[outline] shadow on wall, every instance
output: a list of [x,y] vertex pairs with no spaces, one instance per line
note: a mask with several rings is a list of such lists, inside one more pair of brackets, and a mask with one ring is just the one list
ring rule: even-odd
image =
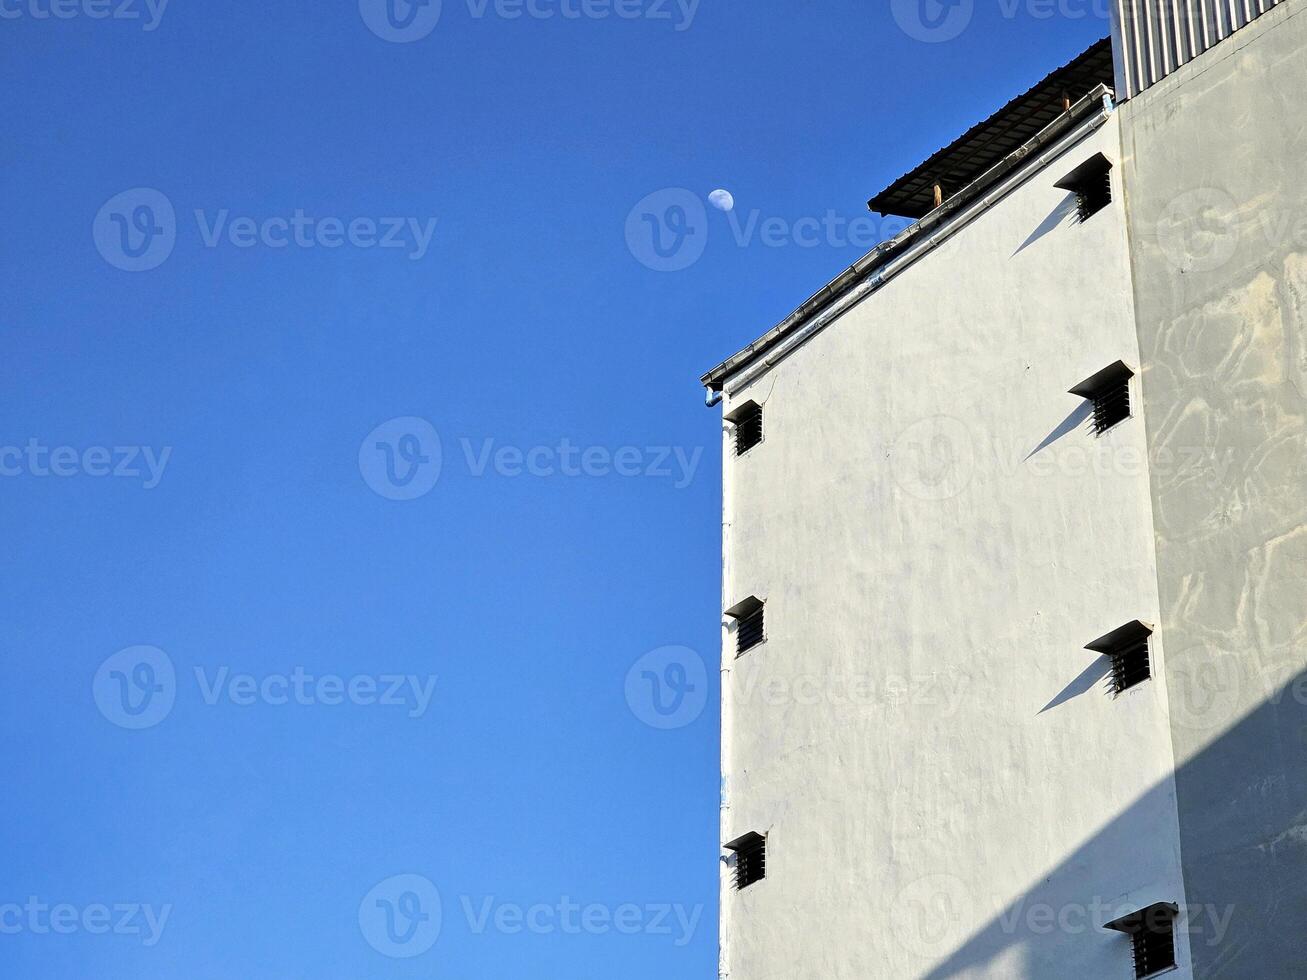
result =
[[1073,220],[1078,210],[1078,196],[1073,193],[1068,193],[1066,197],[1059,203],[1023,243],[1016,250],[1013,254],[1015,256],[1069,220]]
[[[1182,854],[1184,862],[1204,861],[1204,881],[1222,883],[1222,894],[1190,895],[1175,930],[1188,932],[1194,962],[1207,965],[1196,977],[1285,978],[1304,975],[1307,962],[1307,727],[1307,674],[1304,670],[1175,771],[1174,796],[1178,799],[1181,823],[1198,822],[1228,830],[1227,848],[1220,853]],[[1127,896],[1083,894],[1073,916],[1064,908],[1066,895],[1079,893],[1097,868],[1121,869],[1124,856],[1139,850],[1139,833],[1171,805],[1172,784],[1164,779],[1003,910],[946,959],[922,975],[927,980],[976,975],[1051,978],[1068,976],[1068,964],[1103,966],[1102,976],[1131,976],[1130,941],[1125,935],[1100,928],[1133,902],[1159,901],[1180,899],[1178,886],[1162,882],[1145,901],[1146,887]],[[1205,705],[1183,707],[1179,713],[1186,723],[1216,722],[1222,692],[1209,688]],[[1129,766],[1129,758],[1104,760],[1106,765]]]
[[1088,692],[1106,680],[1110,686],[1111,659],[1104,654],[1094,658],[1085,670],[1039,711],[1040,715],[1080,695]]

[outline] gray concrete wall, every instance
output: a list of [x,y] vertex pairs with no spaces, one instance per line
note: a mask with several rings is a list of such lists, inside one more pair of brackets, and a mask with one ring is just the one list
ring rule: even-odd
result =
[[1149,438],[1158,574],[1186,892],[1191,903],[1231,910],[1230,928],[1221,941],[1192,943],[1196,977],[1291,977],[1307,975],[1307,686],[1302,680],[1307,651],[1307,2],[1290,0],[1120,109],[1146,424]]
[[[730,628],[723,636],[723,842],[752,831],[768,834],[767,879],[737,893],[723,874],[722,971],[733,980],[867,980],[877,978],[989,976],[1057,979],[1131,975],[1130,942],[1102,923],[1156,901],[1184,902],[1165,685],[1148,682],[1113,700],[1105,690],[1106,663],[1084,645],[1129,620],[1159,617],[1144,425],[1132,418],[1098,439],[1088,429],[1084,403],[1067,389],[1117,360],[1138,361],[1122,198],[1083,224],[1074,220],[1075,198],[1053,184],[1096,151],[1120,158],[1115,118],[752,383],[728,387],[725,412],[751,399],[764,405],[764,442],[738,459],[725,439],[724,609],[753,594],[766,599],[767,641],[737,660]],[[1187,947],[1181,941],[1179,977],[1189,976]],[[1159,639],[1153,653],[1160,670],[1168,653]]]

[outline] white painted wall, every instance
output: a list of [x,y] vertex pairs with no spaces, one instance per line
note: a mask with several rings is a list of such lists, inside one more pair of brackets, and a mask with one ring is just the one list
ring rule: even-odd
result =
[[[764,405],[765,442],[737,460],[725,431],[724,608],[753,593],[766,600],[767,642],[736,660],[733,632],[723,629],[723,842],[752,830],[768,834],[767,880],[736,893],[723,864],[722,969],[733,980],[781,980],[975,976],[1049,978],[1131,976],[1129,940],[1097,927],[1117,914],[1161,900],[1183,902],[1165,691],[1152,681],[1113,701],[1100,682],[1046,710],[1096,659],[1083,645],[1129,620],[1157,621],[1158,604],[1144,426],[1138,417],[1096,439],[1083,422],[1028,458],[1083,402],[1066,390],[1116,359],[1138,364],[1121,197],[1084,225],[1073,221],[1070,196],[1052,184],[1096,151],[1120,160],[1116,117],[961,232],[739,392],[728,391],[724,412],[752,398]],[[1187,976],[1188,949],[1181,941],[1179,976]],[[1166,655],[1155,637],[1155,675]]]

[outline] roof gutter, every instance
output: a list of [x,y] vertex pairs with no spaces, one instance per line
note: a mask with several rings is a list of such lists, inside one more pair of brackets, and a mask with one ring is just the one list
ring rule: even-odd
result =
[[[752,372],[749,380],[771,366],[794,347],[880,287],[911,261],[891,268],[893,261],[911,252],[910,261],[946,240],[955,229],[941,228],[957,216],[972,209],[968,207],[990,189],[1030,161],[1032,157],[1087,121],[1093,130],[1107,120],[1114,108],[1111,90],[1100,84],[1052,123],[930,213],[892,239],[879,244],[802,304],[796,311],[757,340],[706,373],[700,380],[707,390],[707,403],[710,407],[719,402],[728,379],[765,357],[761,370]],[[983,201],[980,210],[987,209],[1000,195]],[[782,351],[774,349],[790,338]],[[941,233],[929,237],[936,228]]]

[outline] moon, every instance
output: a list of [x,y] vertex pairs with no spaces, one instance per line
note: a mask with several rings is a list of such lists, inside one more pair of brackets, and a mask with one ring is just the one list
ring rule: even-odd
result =
[[718,209],[724,212],[728,212],[732,211],[735,205],[733,195],[728,191],[724,189],[716,189],[711,192],[708,197],[710,203]]

